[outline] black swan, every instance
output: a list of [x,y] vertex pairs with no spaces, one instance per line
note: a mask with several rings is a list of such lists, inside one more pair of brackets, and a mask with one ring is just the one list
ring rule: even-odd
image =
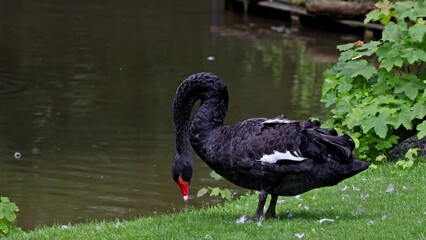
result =
[[[228,104],[228,94],[226,86],[220,78],[212,73],[198,73],[190,76],[178,87],[173,104],[173,119],[176,137],[176,151],[172,167],[172,178],[178,183],[185,201],[188,201],[189,190],[193,169],[193,161],[191,147],[209,167],[231,182],[241,187],[260,191],[258,205],[253,219],[258,220],[262,217],[267,195],[271,195],[270,204],[266,212],[266,217],[274,217],[276,203],[279,196],[294,196],[316,188],[335,185],[341,181],[367,169],[369,164],[355,158],[352,154],[354,143],[348,135],[338,136],[334,129],[320,128],[319,121],[304,121],[290,120],[283,117],[269,118],[255,118],[246,120],[230,126],[224,126],[223,122]],[[198,99],[201,103],[191,122],[191,110]]]

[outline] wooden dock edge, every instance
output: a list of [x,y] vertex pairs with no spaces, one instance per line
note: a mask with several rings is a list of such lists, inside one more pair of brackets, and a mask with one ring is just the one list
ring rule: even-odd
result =
[[289,21],[296,21],[308,25],[312,25],[324,28],[325,25],[329,26],[329,29],[340,31],[345,30],[350,31],[360,32],[360,33],[364,32],[364,35],[373,35],[383,30],[383,25],[375,23],[364,24],[364,22],[359,20],[345,19],[339,19],[322,16],[318,16],[308,13],[304,6],[295,5],[282,2],[272,1],[241,0],[240,0],[225,0],[226,7],[230,9],[248,14],[258,15],[267,17],[283,19]]

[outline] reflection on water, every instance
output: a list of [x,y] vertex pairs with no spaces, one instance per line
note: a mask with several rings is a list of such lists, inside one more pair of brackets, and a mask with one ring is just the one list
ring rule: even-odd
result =
[[[213,71],[224,78],[230,92],[230,106],[226,121],[230,123],[251,117],[274,116],[284,113],[291,118],[302,118],[325,115],[319,100],[323,71],[336,57],[335,44],[343,42],[339,35],[319,33],[310,29],[292,29],[290,34],[283,35],[270,31],[271,26],[284,23],[262,19],[247,18],[239,14],[222,11],[222,1],[174,1],[152,2],[129,0],[112,2],[74,1],[62,2],[39,0],[25,3],[10,1],[0,8],[0,195],[7,196],[19,206],[18,224],[27,230],[44,225],[74,223],[95,219],[129,218],[133,216],[172,212],[186,207],[178,188],[170,177],[170,167],[174,151],[174,139],[171,121],[171,105],[177,85],[192,72]],[[209,178],[210,169],[197,158],[192,187],[192,195],[204,186],[219,186],[231,188],[238,192],[244,191],[225,181],[215,182]],[[200,207],[208,198],[193,198],[190,206]],[[17,160],[14,156],[19,151],[23,156]]]

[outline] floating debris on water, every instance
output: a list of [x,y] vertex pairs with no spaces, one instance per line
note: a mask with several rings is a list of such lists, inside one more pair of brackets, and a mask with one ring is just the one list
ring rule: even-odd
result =
[[31,151],[32,154],[35,155],[39,154],[40,152],[38,148],[36,147],[34,147]]
[[214,61],[215,59],[215,57],[213,56],[208,56],[207,59],[209,61]]
[[22,156],[23,155],[19,152],[15,152],[14,154],[14,158],[16,159],[20,159]]

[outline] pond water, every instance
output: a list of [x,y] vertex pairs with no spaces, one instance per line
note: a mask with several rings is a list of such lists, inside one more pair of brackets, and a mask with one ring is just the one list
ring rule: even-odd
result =
[[[190,74],[202,71],[213,71],[224,79],[230,93],[230,108],[225,122],[231,123],[252,117],[271,117],[284,113],[290,118],[306,118],[312,116],[324,116],[326,111],[319,102],[323,71],[337,59],[336,44],[356,40],[356,36],[317,31],[306,27],[294,28],[288,23],[254,17],[223,10],[223,1],[138,1],[134,0],[112,1],[59,1],[37,0],[24,3],[12,1],[3,3],[0,9],[0,195],[8,197],[20,207],[17,224],[27,230],[47,225],[77,223],[95,219],[128,219],[136,216],[169,213],[188,207],[200,207],[204,203],[213,203],[220,200],[207,197],[198,198],[194,196],[200,188],[207,186],[228,187],[239,194],[245,191],[225,181],[214,181],[209,178],[210,169],[197,158],[191,192],[193,197],[189,204],[183,203],[181,194],[170,173],[174,149],[174,139],[171,116],[171,105],[177,85]],[[270,30],[284,26],[285,34]]]

